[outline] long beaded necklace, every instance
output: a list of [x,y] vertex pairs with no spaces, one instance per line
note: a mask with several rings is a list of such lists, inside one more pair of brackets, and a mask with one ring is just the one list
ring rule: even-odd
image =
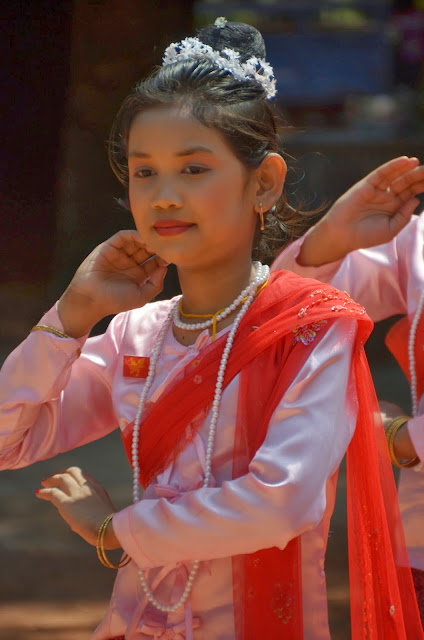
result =
[[[226,309],[219,313],[220,319],[225,318],[241,304],[240,309],[229,332],[221,359],[218,372],[211,412],[211,420],[209,429],[206,454],[205,475],[202,486],[203,488],[208,487],[210,479],[213,448],[221,398],[223,382],[229,356],[237,330],[243,317],[253,300],[257,289],[266,282],[269,276],[269,267],[258,262],[256,266],[256,274],[253,280]],[[143,413],[147,396],[152,384],[157,363],[166,334],[172,322],[181,328],[189,330],[199,330],[213,325],[215,317],[203,323],[187,324],[179,320],[178,315],[180,297],[172,307],[161,329],[150,360],[149,370],[143,390],[140,396],[139,404],[134,424],[132,443],[133,491],[133,503],[140,501],[139,484],[140,472],[138,452],[141,417]],[[143,571],[139,570],[138,573],[142,588],[149,602],[157,609],[166,613],[172,613],[186,602],[201,561],[195,560],[192,565],[183,593],[177,602],[172,605],[164,605],[157,600],[149,586]]]
[[424,289],[420,296],[419,302],[411,326],[409,335],[408,350],[411,394],[412,412],[414,418],[417,414],[418,408],[418,402],[417,379],[415,361],[415,348],[416,332],[422,312],[424,304]]

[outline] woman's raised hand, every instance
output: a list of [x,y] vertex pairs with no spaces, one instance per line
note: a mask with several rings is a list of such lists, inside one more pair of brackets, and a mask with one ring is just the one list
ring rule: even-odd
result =
[[85,335],[103,317],[142,306],[148,302],[162,290],[167,263],[147,250],[136,231],[129,230],[119,232],[94,249],[77,270],[71,282],[59,301],[58,310],[65,332],[75,338]]
[[416,195],[424,190],[424,166],[418,166],[419,162],[417,158],[400,157],[390,161],[379,167],[357,183],[338,199],[328,213],[328,221],[332,224],[343,225],[346,229],[352,249],[363,248],[385,243],[389,241],[406,225],[419,202]]
[[344,257],[348,252],[361,248],[365,248],[385,243],[394,238],[408,222],[419,202],[417,195],[424,191],[424,166],[419,166],[418,158],[402,156],[394,159],[380,166],[354,185],[338,199],[323,218],[317,224],[306,238],[299,257],[299,262],[305,265],[318,265],[337,260]]

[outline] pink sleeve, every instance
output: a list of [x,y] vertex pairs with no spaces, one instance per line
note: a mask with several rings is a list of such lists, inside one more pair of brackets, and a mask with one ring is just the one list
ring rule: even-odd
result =
[[[123,316],[118,316],[111,323],[105,335],[86,339],[64,339],[44,331],[34,331],[8,357],[0,372],[0,470],[22,467],[82,445],[101,437],[112,431],[117,425],[111,397],[112,376],[115,368],[118,350],[117,341]],[[55,307],[42,318],[40,323],[63,329]],[[81,346],[84,350],[79,358]]]
[[[420,415],[408,420],[408,431],[416,452],[421,462],[424,462],[424,415]],[[424,465],[420,465],[420,469],[422,469]]]
[[414,216],[406,226],[391,242],[368,249],[362,249],[351,252],[342,260],[317,267],[305,267],[300,265],[297,260],[305,237],[295,241],[279,254],[272,265],[272,269],[287,269],[305,277],[313,278],[330,284],[341,290],[346,291],[360,304],[364,306],[372,319],[378,321],[394,315],[407,313],[408,290],[410,275],[413,268],[424,273],[424,267],[422,251],[423,235],[422,222],[420,225],[418,216]]
[[282,399],[270,422],[267,437],[250,464],[248,473],[240,478],[223,482],[221,487],[199,489],[187,492],[174,502],[163,499],[144,499],[114,515],[112,526],[122,546],[140,568],[146,569],[194,559],[207,560],[254,552],[259,549],[275,546],[284,548],[290,539],[314,527],[322,520],[326,505],[326,489],[328,480],[338,468],[355,429],[357,412],[355,385],[351,371],[351,356],[356,333],[356,324],[349,319],[334,320],[316,347],[299,344],[299,348],[311,348],[311,354]]

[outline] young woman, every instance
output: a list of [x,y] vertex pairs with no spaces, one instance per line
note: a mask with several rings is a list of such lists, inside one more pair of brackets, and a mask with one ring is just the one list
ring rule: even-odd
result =
[[[119,569],[109,609],[93,636],[96,640],[160,638],[328,640],[324,558],[339,464],[348,447],[353,637],[422,638],[410,572],[395,565],[402,556],[401,537],[389,537],[397,525],[395,500],[386,514],[384,499],[391,500],[395,492],[379,429],[373,425],[374,399],[362,346],[372,326],[363,310],[345,294],[287,273],[269,274],[269,269],[251,258],[269,255],[268,232],[275,246],[282,245],[298,217],[287,208],[283,189],[286,167],[279,149],[275,120],[268,100],[276,90],[259,31],[221,19],[194,38],[167,47],[162,67],[138,86],[124,102],[114,127],[111,146],[111,165],[129,192],[129,201],[137,231],[121,232],[101,245],[82,263],[65,293],[3,365],[0,388],[0,468],[17,468],[96,439],[119,427],[133,470],[133,504],[117,513],[104,489],[78,468],[70,468],[43,480],[37,497],[51,501],[71,527],[96,548],[101,563]],[[182,297],[147,304],[159,291],[169,262],[177,265]],[[117,312],[105,335],[87,339],[88,332],[101,317]],[[109,559],[107,549],[123,548],[125,554],[117,565]]]

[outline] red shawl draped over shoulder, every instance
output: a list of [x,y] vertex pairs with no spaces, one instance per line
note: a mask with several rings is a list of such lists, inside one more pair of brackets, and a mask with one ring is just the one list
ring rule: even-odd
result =
[[[249,463],[265,438],[270,418],[310,352],[306,348],[298,358],[289,358],[296,333],[304,335],[322,321],[349,316],[357,326],[356,344],[352,358],[359,404],[359,412],[356,429],[347,453],[347,483],[352,639],[357,640],[412,640],[424,638],[421,626],[399,513],[396,490],[375,394],[363,346],[373,326],[363,309],[347,295],[327,285],[283,271],[276,271],[243,318],[233,344],[224,379],[224,388],[236,375],[240,375],[238,410],[234,448],[233,479],[247,473]],[[283,551],[275,547],[246,555],[233,557],[233,581],[236,640],[257,640],[261,638],[303,640],[303,626],[301,567],[301,542],[299,537],[292,540]],[[186,441],[186,427],[212,402],[218,370],[226,339],[224,335],[204,349],[179,377],[174,380],[154,405],[147,405],[140,432],[140,482],[146,487],[182,450]],[[133,424],[129,425],[123,435],[124,444],[130,461]]]

